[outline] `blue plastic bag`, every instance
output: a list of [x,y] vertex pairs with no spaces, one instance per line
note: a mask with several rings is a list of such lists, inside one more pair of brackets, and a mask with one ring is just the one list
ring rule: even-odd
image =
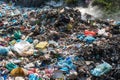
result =
[[28,43],[33,43],[33,40],[30,36],[26,41],[30,42]]
[[39,77],[38,76],[34,74],[30,74],[29,76],[29,80],[39,80]]
[[2,13],[0,13],[0,17],[2,17]]
[[44,28],[40,28],[40,34],[44,34],[45,30]]
[[118,21],[114,24],[119,25],[120,25],[120,21]]
[[0,75],[0,80],[4,80],[5,79],[1,76]]
[[9,48],[1,46],[0,47],[0,55],[7,56],[8,52],[9,52]]
[[35,30],[35,26],[32,26],[31,29],[31,31],[34,31]]
[[66,72],[67,73],[69,73],[69,71],[68,67],[63,67],[59,70]]
[[17,20],[12,20],[13,24],[17,23]]
[[58,61],[57,66],[59,66],[61,71],[63,71],[67,73],[69,73],[69,71],[73,69],[74,70],[75,69],[75,65],[73,64],[72,59],[71,57],[68,57],[62,60]]
[[112,69],[112,66],[109,64],[105,62],[101,64],[97,66],[97,67],[90,71],[92,75],[100,77],[98,76],[100,76],[108,72]]
[[28,17],[27,13],[24,13],[23,16],[24,18],[28,18]]
[[5,6],[4,8],[5,10],[9,10],[12,9],[8,6]]
[[12,63],[8,63],[7,65],[6,63],[6,68],[10,71],[11,71],[19,66],[15,65],[17,64]]
[[80,40],[83,40],[85,37],[85,35],[83,34],[81,34],[76,37]]
[[4,80],[7,80],[8,76],[9,75],[5,74],[3,76]]
[[85,41],[87,43],[91,43],[96,40],[95,39],[95,38],[91,36],[86,36],[88,37],[85,37],[83,41]]

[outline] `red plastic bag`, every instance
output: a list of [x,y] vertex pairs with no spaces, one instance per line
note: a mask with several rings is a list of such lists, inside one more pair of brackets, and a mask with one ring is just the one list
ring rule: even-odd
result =
[[84,31],[85,36],[95,36],[96,34],[96,32],[87,30]]

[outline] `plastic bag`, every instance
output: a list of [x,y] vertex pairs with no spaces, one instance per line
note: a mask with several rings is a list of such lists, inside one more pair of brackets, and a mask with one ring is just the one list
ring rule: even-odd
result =
[[108,32],[105,31],[105,29],[99,29],[98,31],[98,35],[108,36]]
[[50,43],[49,44],[56,46],[58,46],[58,43],[52,40],[48,42]]
[[43,49],[46,47],[47,47],[48,43],[49,42],[41,42],[37,44],[36,47],[36,48]]
[[19,67],[14,69],[10,72],[11,77],[12,76],[24,76],[28,75],[28,71],[25,69]]
[[22,77],[15,77],[15,80],[26,80]]
[[93,31],[85,30],[84,34],[87,36],[95,36],[97,34]]
[[71,30],[73,28],[72,24],[68,24],[67,26],[67,30]]
[[105,62],[101,64],[96,67],[95,69],[91,70],[91,74],[95,76],[100,76],[108,72],[112,69],[112,66],[109,64]]
[[28,43],[33,43],[33,40],[30,36],[29,39],[28,37],[26,41],[30,42]]
[[52,77],[54,78],[52,79],[58,79],[62,78],[63,79],[65,77],[62,71],[56,71],[54,72]]
[[120,21],[117,21],[116,24],[118,26],[120,26]]
[[88,37],[85,37],[83,41],[88,42],[86,43],[91,43],[96,40],[95,39],[95,38],[91,36],[86,36]]
[[58,61],[57,66],[59,66],[61,71],[63,71],[67,73],[69,73],[69,71],[73,69],[74,70],[75,69],[75,65],[73,63],[72,58],[69,57],[63,60]]
[[26,41],[21,41],[17,43],[14,45],[14,50],[21,56],[28,56],[33,54],[34,53],[34,49],[33,45]]
[[8,54],[9,50],[9,48],[7,47],[0,46],[0,55],[6,56]]
[[13,12],[15,12],[15,15],[17,15],[21,14],[19,10],[17,9]]
[[83,40],[85,37],[85,35],[83,34],[81,34],[76,37],[80,40]]
[[105,33],[105,29],[98,29],[98,35],[103,35]]
[[29,80],[39,80],[39,77],[38,76],[34,74],[30,74],[29,76]]
[[22,34],[21,33],[20,31],[15,31],[14,36],[15,39],[20,39]]
[[26,13],[24,13],[23,16],[24,18],[28,18],[28,14]]
[[13,63],[8,63],[6,66],[6,68],[10,71],[18,67],[18,66]]
[[10,45],[14,45],[16,42],[16,40],[11,40],[13,41],[9,42]]
[[17,23],[17,20],[15,19],[13,20],[12,21],[13,24]]
[[2,13],[0,13],[0,17],[2,17]]

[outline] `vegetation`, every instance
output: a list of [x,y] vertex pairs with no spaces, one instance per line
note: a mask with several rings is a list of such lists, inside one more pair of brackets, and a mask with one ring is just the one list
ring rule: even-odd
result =
[[[93,6],[96,6],[96,5],[103,9],[103,10],[105,13],[114,13],[114,12],[118,12],[120,10],[120,0],[93,0]],[[72,4],[72,5],[76,5],[78,2],[84,2],[85,0],[64,0],[66,4],[71,5]],[[57,0],[56,0],[57,1]],[[59,0],[58,1],[59,1]]]
[[[104,11],[108,13],[115,12],[119,10],[120,10],[120,0],[95,0],[93,1],[93,5],[97,6],[96,5],[103,9]],[[46,1],[51,1],[49,0],[36,0],[37,2],[36,3],[34,2],[34,3],[30,1],[34,1],[34,0],[18,0],[18,3],[20,3],[24,5],[24,3],[28,3],[27,4],[28,6],[29,4],[34,6],[34,5],[38,6],[41,5],[41,2],[42,4],[48,2]],[[79,3],[84,3],[83,5],[85,5],[85,1],[86,0],[62,0],[66,3],[64,4],[71,5],[75,5]],[[63,1],[61,0],[52,0],[57,2],[59,1]],[[11,1],[9,0],[4,0],[7,1]],[[26,4],[25,4],[25,5],[26,5]]]
[[109,13],[118,12],[116,11],[120,10],[120,0],[94,0],[93,5],[96,5],[102,8],[105,12]]
[[[65,3],[65,4],[70,5],[76,5],[79,0],[63,0]],[[60,1],[62,1],[60,0],[53,0],[57,2]]]
[[75,4],[80,0],[65,0],[65,3],[70,4]]
[[[97,6],[96,5],[103,9],[103,11],[108,13],[117,12],[119,9],[120,11],[120,0],[93,0],[93,6]],[[79,2],[85,2],[85,0],[63,0],[66,4],[71,5],[75,5]],[[53,0],[56,1],[61,1],[59,0]]]

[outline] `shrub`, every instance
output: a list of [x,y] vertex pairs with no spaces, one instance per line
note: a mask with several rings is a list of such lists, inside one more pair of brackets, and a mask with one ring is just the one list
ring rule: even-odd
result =
[[65,0],[65,3],[68,4],[75,4],[79,1],[77,0]]

